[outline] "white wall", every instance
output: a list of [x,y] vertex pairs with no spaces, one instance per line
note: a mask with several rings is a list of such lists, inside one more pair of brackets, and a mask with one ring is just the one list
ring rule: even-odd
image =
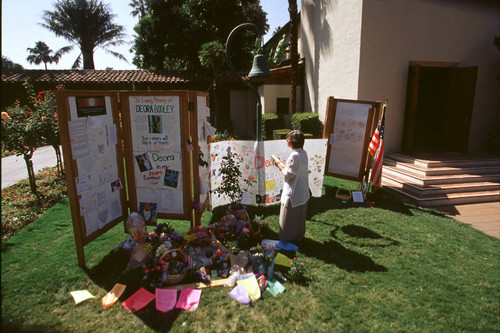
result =
[[469,151],[480,151],[482,141],[495,124],[500,125],[500,82],[494,78],[500,73],[499,52],[492,44],[494,36],[499,34],[499,2],[494,0],[327,0],[302,0],[300,35],[301,45],[300,53],[305,59],[306,78],[305,93],[305,111],[317,111],[324,122],[327,97],[380,101],[388,98],[385,145],[386,152],[399,151],[401,146],[407,83],[408,66],[410,61],[459,62],[459,66],[479,66],[469,144]]
[[319,114],[320,119],[324,122],[327,98],[332,95],[337,98],[356,99],[358,95],[358,83],[360,54],[361,32],[362,1],[356,0],[302,0],[301,9],[301,23],[299,32],[301,57],[305,57],[305,112],[314,112]]
[[406,94],[408,65],[410,60],[445,62],[459,62],[459,67],[478,66],[478,73],[469,144],[469,151],[480,151],[482,140],[495,124],[500,124],[500,83],[495,78],[500,72],[499,62],[500,53],[493,45],[493,37],[499,34],[499,5],[494,1],[481,1],[463,0],[445,1],[423,0],[369,0],[363,2],[363,12],[358,99],[377,100],[389,99],[386,117],[386,151],[399,151],[401,146]]

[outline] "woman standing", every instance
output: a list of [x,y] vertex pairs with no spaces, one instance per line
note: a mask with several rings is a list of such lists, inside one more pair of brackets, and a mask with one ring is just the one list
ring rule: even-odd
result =
[[291,241],[295,240],[301,242],[305,233],[305,225],[307,213],[307,203],[310,197],[308,179],[308,154],[303,150],[304,140],[304,134],[298,130],[294,130],[289,133],[286,138],[288,146],[293,150],[285,163],[281,162],[276,164],[284,175],[284,182],[283,191],[281,196],[280,225],[280,231],[279,235],[281,241]]

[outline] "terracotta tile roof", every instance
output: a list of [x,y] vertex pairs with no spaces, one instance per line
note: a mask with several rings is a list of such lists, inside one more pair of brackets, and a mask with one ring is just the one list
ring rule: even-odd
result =
[[[212,82],[211,72],[177,71],[159,71],[137,70],[23,70],[21,71],[6,71],[2,72],[2,82],[7,83],[16,83],[28,81],[33,82],[62,83],[158,83],[191,83]],[[232,81],[231,75],[223,75],[223,78]]]

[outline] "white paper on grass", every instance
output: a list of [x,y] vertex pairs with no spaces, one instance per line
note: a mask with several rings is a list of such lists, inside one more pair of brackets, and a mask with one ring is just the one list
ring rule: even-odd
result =
[[364,201],[362,191],[352,191],[351,194],[352,194],[353,202],[359,203],[363,203]]

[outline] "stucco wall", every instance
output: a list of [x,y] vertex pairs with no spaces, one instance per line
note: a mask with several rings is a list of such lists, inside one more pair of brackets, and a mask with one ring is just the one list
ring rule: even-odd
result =
[[356,99],[358,91],[359,61],[360,54],[362,1],[344,0],[302,0],[301,7],[301,23],[299,32],[301,57],[305,57],[305,112],[315,112],[319,114],[320,119],[324,121],[327,99],[329,95],[337,98]]
[[469,151],[478,152],[485,137],[496,125],[500,125],[500,82],[494,78],[500,73],[499,52],[492,44],[494,36],[499,34],[499,2],[494,0],[364,0],[302,0],[300,35],[301,41],[300,53],[305,59],[305,111],[317,111],[323,121],[328,97],[380,101],[388,98],[385,145],[386,152],[399,151],[401,146],[407,83],[409,61],[459,62],[459,66],[479,66],[469,142]]
[[500,83],[495,78],[500,72],[499,63],[500,53],[493,45],[493,37],[499,34],[499,4],[495,1],[457,0],[453,1],[415,0],[371,0],[363,2],[363,12],[358,99],[377,100],[389,99],[386,117],[386,151],[398,151],[401,146],[406,94],[408,65],[410,60],[445,62],[458,62],[460,67],[478,66],[478,72],[469,143],[469,151],[479,152],[485,136],[496,124],[500,124]]

